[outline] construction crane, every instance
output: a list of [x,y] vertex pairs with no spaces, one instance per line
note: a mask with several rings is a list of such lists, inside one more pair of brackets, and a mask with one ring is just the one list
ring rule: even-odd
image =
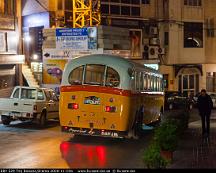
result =
[[101,22],[101,12],[100,10],[101,4],[100,0],[72,0],[73,2],[73,28],[80,28],[92,26],[98,26]]

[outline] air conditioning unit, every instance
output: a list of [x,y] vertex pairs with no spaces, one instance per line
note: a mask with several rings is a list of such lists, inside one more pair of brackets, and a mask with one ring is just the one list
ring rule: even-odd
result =
[[150,35],[157,35],[158,33],[158,28],[156,27],[150,27],[149,30]]
[[165,54],[165,48],[158,47],[157,50],[158,54],[163,55]]
[[160,45],[160,41],[159,38],[151,38],[150,41],[150,45]]
[[158,59],[158,47],[156,46],[149,46],[148,60],[149,59]]

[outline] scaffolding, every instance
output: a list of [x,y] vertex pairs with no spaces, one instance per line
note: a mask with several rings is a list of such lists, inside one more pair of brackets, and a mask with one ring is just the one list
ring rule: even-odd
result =
[[80,28],[92,26],[97,26],[101,23],[101,19],[100,4],[101,6],[100,0],[72,0],[73,2],[73,28]]

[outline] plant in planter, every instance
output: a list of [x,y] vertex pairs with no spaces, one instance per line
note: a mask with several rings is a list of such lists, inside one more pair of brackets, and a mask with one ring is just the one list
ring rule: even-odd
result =
[[143,161],[147,168],[150,169],[157,169],[166,168],[166,166],[167,166],[169,162],[161,156],[160,151],[160,147],[155,143],[151,143],[153,144],[150,144],[148,148],[144,151],[143,156]]
[[160,146],[161,152],[161,156],[170,161],[172,161],[173,155],[173,150],[174,152],[177,147],[178,141],[178,130],[177,132],[178,127],[176,123],[175,124],[173,120],[168,120],[164,122],[155,130],[154,138],[156,143]]

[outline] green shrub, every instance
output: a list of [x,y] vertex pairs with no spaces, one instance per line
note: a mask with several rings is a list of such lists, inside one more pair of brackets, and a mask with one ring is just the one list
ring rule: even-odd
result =
[[143,156],[143,161],[145,165],[148,169],[155,169],[166,168],[166,167],[169,163],[168,161],[161,157],[160,152],[160,147],[155,143],[151,143],[153,144],[150,144],[148,148],[144,151]]
[[167,120],[160,125],[157,129],[155,129],[154,139],[156,143],[160,146],[161,150],[169,151],[173,151],[177,148],[178,140],[178,127],[176,123],[174,123],[174,120]]

